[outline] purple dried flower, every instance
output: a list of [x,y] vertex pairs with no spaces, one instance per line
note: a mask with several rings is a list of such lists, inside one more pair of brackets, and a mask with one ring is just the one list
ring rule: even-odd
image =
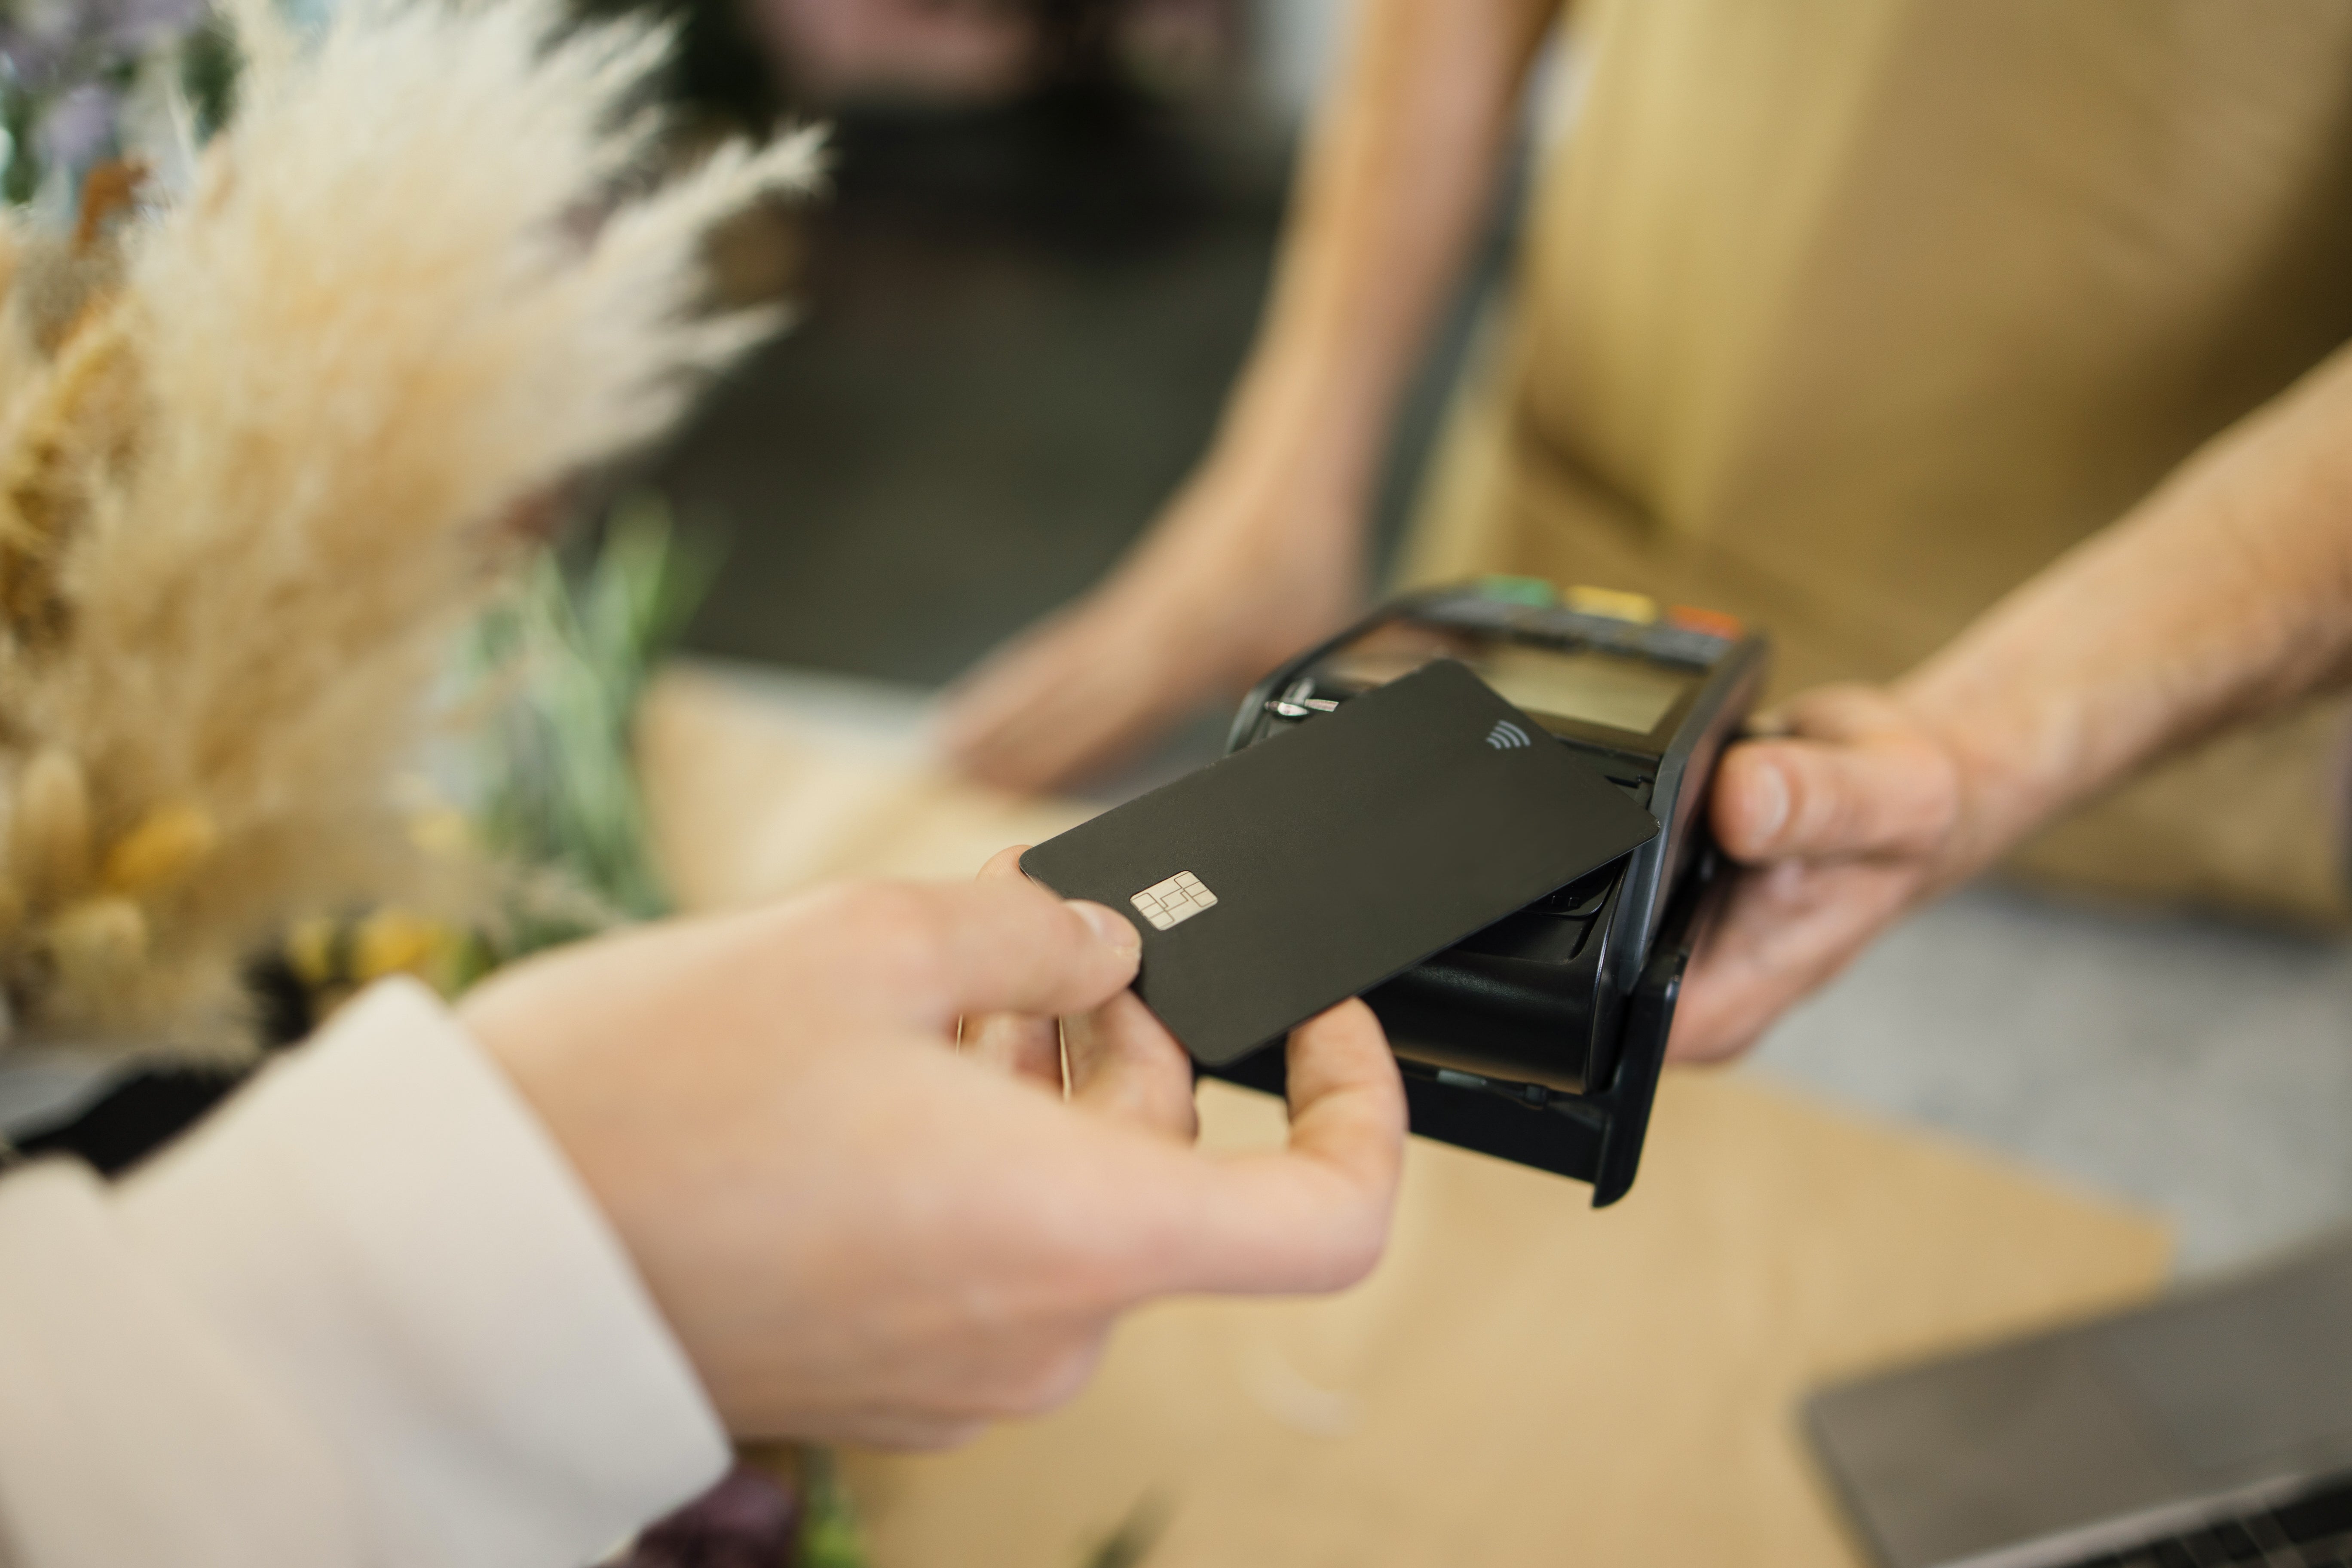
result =
[[34,90],[47,85],[62,69],[77,41],[71,27],[54,26],[57,17],[44,15],[41,7],[22,7],[0,24],[0,60],[4,60],[16,84]]
[[149,58],[175,46],[205,16],[208,0],[14,0],[0,17],[0,90],[15,100],[10,112],[26,112],[35,127],[28,144],[8,148],[6,179],[16,195],[29,190],[44,170],[78,179],[94,163],[115,153],[120,121],[120,85]]
[[18,85],[38,93],[131,61],[176,40],[204,18],[207,0],[103,0],[77,4],[69,0],[26,0],[11,6],[0,25],[0,52]]
[[111,0],[111,3],[89,7],[95,15],[96,31],[114,49],[124,55],[142,54],[182,35],[202,19],[207,9],[206,0]]
[[118,105],[115,94],[95,84],[86,83],[64,93],[51,104],[41,123],[39,133],[43,160],[50,166],[79,170],[110,154],[114,137]]
[[646,1529],[615,1568],[795,1568],[802,1514],[799,1499],[767,1473],[739,1462],[719,1484],[692,1502]]

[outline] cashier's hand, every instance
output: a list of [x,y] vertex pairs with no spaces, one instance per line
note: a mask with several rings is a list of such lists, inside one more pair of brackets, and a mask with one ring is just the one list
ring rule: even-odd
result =
[[1357,510],[1331,503],[1273,463],[1249,455],[1211,462],[1189,483],[1119,568],[1080,600],[1019,635],[957,684],[941,716],[940,742],[949,758],[970,775],[1004,788],[1031,792],[1066,784],[1134,752],[1212,699],[1228,703],[1281,661],[1337,630],[1357,612],[1363,593],[1362,526]]
[[[908,1447],[953,1442],[993,1419],[1045,1410],[1078,1390],[1118,1313],[1164,1293],[1328,1291],[1361,1278],[1382,1250],[1401,1160],[1405,1115],[1397,1071],[1369,1010],[1351,1002],[1306,1025],[1290,1040],[1291,1133],[1286,1151],[1213,1160],[1192,1147],[1192,1079],[1182,1052],[1126,988],[1139,962],[1135,928],[1102,906],[1063,902],[1019,877],[1007,854],[981,882],[966,886],[867,885],[835,889],[766,910],[650,927],[574,947],[511,970],[468,996],[461,1015],[542,1119],[614,1225],[729,1426],[740,1436],[813,1436]],[[1066,1099],[1054,1044],[1055,1016],[1066,1016],[1071,1086]]]
[[1685,981],[1670,1045],[1669,1059],[1705,1062],[1743,1052],[1789,1006],[1831,979],[1894,920],[1973,874],[1990,856],[1971,827],[1964,771],[1951,748],[1884,689],[1839,685],[1800,695],[1763,725],[1772,737],[1744,742],[1727,752],[1717,776],[1710,815],[1717,839],[1730,858],[1747,867]]

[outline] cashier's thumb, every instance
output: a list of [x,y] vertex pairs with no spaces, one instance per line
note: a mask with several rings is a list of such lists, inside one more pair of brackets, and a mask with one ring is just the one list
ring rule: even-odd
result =
[[1951,827],[1957,796],[1948,764],[1938,752],[1890,736],[1864,736],[1848,740],[1769,739],[1744,742],[1727,752],[1717,773],[1710,814],[1717,841],[1733,859],[1751,863],[1800,859],[1832,860],[1921,853],[1932,849]]

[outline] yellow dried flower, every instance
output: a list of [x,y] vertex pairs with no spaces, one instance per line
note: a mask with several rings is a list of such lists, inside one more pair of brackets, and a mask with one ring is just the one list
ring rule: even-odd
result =
[[362,984],[396,973],[429,977],[448,948],[451,934],[446,926],[406,910],[390,908],[374,912],[361,921],[353,933],[351,963],[352,978]]
[[145,896],[179,884],[210,856],[218,844],[219,833],[210,816],[199,807],[185,804],[154,808],[110,848],[104,861],[103,882],[110,891],[134,897]]
[[42,395],[0,460],[0,615],[20,647],[52,653],[70,629],[70,607],[61,592],[58,575],[66,554],[88,528],[97,492],[134,440],[138,380],[123,308],[117,300],[92,301],[77,316]]
[[441,861],[464,862],[475,856],[478,848],[473,826],[464,812],[451,806],[438,806],[417,812],[409,822],[409,839],[420,851]]
[[[696,389],[777,324],[773,313],[711,311],[704,247],[713,225],[762,193],[808,185],[818,166],[814,138],[725,147],[672,178],[653,178],[657,121],[631,110],[665,62],[670,33],[645,17],[583,24],[566,0],[379,0],[341,6],[315,31],[287,26],[272,0],[226,0],[244,58],[234,118],[206,147],[192,193],[115,222],[86,250],[40,242],[22,212],[0,212],[0,879],[23,912],[0,936],[0,964],[26,1026],[233,1052],[248,1022],[239,1008],[241,966],[298,912],[475,898],[464,878],[411,840],[388,782],[415,750],[452,633],[488,595],[513,542],[498,520],[664,431]],[[386,915],[295,959],[368,973],[427,968],[456,944],[416,915]]]
[[325,915],[312,915],[294,922],[285,940],[284,953],[289,965],[305,986],[316,991],[336,977],[336,957],[340,923]]
[[53,908],[80,894],[89,883],[92,854],[89,801],[82,771],[77,760],[60,750],[48,747],[32,758],[20,773],[11,827],[12,863],[26,904],[34,909]]
[[147,920],[134,900],[109,894],[79,901],[48,923],[47,947],[62,985],[68,991],[89,994],[121,984],[136,974],[148,952]]

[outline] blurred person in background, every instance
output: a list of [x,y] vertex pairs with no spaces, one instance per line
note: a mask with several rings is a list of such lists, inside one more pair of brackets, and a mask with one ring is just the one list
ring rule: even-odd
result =
[[[1514,288],[1494,314],[1431,471],[1399,575],[1409,585],[1501,571],[1609,586],[1734,613],[1775,635],[1781,693],[1839,679],[1890,680],[1960,637],[1997,599],[2137,506],[2191,450],[2270,399],[2352,332],[2352,13],[2324,0],[1935,4],[1927,0],[1585,0],[1559,88],[1570,129],[1537,173]],[[1550,0],[1362,0],[1350,51],[1314,128],[1258,341],[1203,461],[1111,579],[968,677],[945,716],[948,746],[975,775],[1024,789],[1069,782],[1347,622],[1363,601],[1370,497],[1398,395],[1482,226],[1518,123],[1521,90],[1559,7]],[[2336,927],[2347,920],[2343,706],[2302,705],[2170,760],[2093,806],[2002,847],[2010,866],[2063,885]]]
[[1130,59],[1150,74],[1195,70],[1226,51],[1234,24],[1226,0],[749,0],[747,19],[780,83],[795,101],[824,108],[855,102],[898,102],[939,107],[1001,102],[1045,85],[1106,79]]
[[863,96],[916,98],[932,101],[988,100],[1010,96],[1029,83],[1042,46],[1040,19],[1031,9],[980,0],[754,0],[749,14],[774,66],[800,97],[820,103]]

